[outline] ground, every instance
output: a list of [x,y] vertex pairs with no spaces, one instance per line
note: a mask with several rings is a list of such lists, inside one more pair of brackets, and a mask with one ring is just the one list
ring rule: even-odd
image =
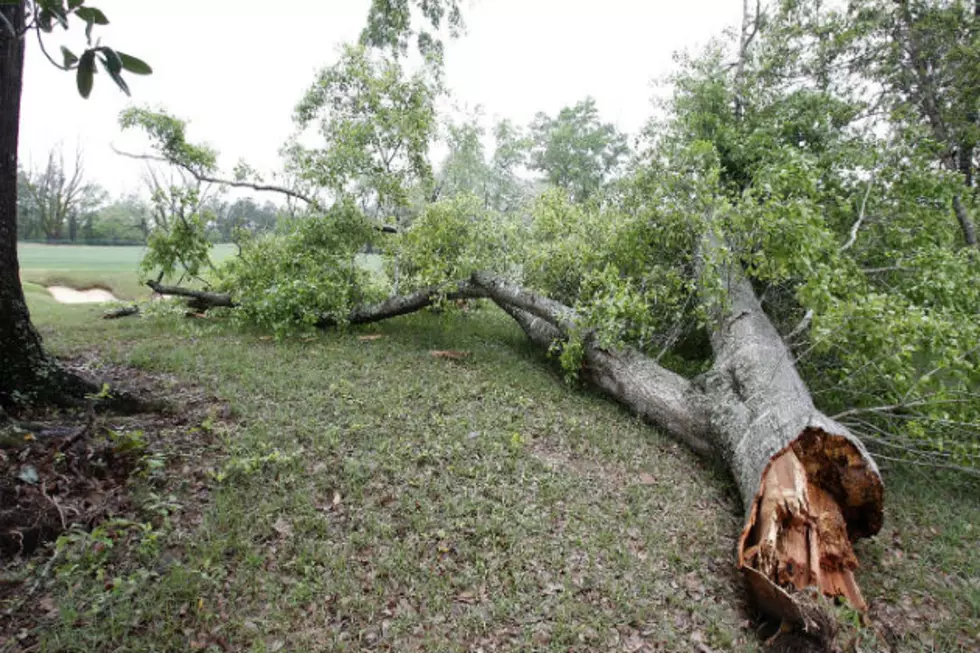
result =
[[[32,312],[51,350],[93,370],[108,364],[107,375],[137,374],[145,388],[188,406],[186,418],[146,428],[147,448],[125,488],[132,498],[121,520],[67,536],[55,550],[38,552],[27,562],[4,558],[0,581],[0,650],[91,651],[225,650],[230,651],[518,651],[746,651],[762,645],[732,561],[742,513],[728,478],[602,397],[565,382],[503,314],[491,308],[411,316],[347,332],[331,332],[277,342],[264,333],[235,331],[217,319],[189,320],[178,317],[102,321],[97,306],[60,306],[36,285],[28,292]],[[976,483],[930,470],[885,469],[888,512],[881,535],[856,547],[863,565],[858,576],[881,636],[876,645],[872,628],[856,627],[843,640],[851,650],[873,651],[892,641],[898,650],[976,650],[980,644],[980,493]],[[431,356],[435,350],[471,352],[462,361]]]

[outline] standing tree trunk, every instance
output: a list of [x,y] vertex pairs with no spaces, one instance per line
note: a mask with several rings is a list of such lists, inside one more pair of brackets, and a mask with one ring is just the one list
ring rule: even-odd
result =
[[[15,391],[22,391],[33,384],[37,370],[45,366],[46,360],[41,344],[41,339],[31,323],[19,276],[16,215],[17,199],[17,161],[24,52],[24,40],[11,35],[0,23],[0,371],[0,405],[9,404]],[[23,3],[0,5],[0,12],[17,34],[23,31],[25,11]]]
[[[95,386],[61,369],[43,350],[41,339],[31,322],[20,279],[17,246],[17,162],[21,95],[23,79],[24,43],[23,37],[11,35],[5,23],[0,20],[0,408],[11,405],[19,398],[36,401],[63,401],[66,396],[80,397],[86,392],[97,390]],[[0,4],[0,13],[18,35],[24,31],[25,5],[23,1],[12,4]]]

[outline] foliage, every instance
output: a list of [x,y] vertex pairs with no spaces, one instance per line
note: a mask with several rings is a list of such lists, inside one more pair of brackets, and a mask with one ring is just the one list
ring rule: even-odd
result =
[[207,237],[206,229],[210,216],[202,212],[199,191],[193,187],[173,186],[166,190],[160,189],[154,193],[152,200],[158,211],[168,217],[166,223],[157,225],[147,238],[147,251],[140,265],[141,272],[148,274],[157,273],[160,278],[188,275],[193,278],[200,278],[203,271],[211,265],[210,252],[213,245]]
[[85,240],[90,241],[127,242],[134,243],[146,240],[150,227],[150,207],[141,197],[134,195],[130,195],[119,199],[93,213],[83,228]]
[[131,129],[140,129],[147,135],[158,154],[172,164],[199,174],[213,173],[217,166],[217,152],[206,145],[197,145],[189,143],[186,138],[187,122],[170,114],[163,109],[155,110],[145,107],[132,107],[121,112],[119,122],[123,131]]
[[[92,90],[98,63],[120,89],[129,96],[130,90],[123,74],[148,75],[152,73],[151,67],[140,59],[102,44],[100,40],[93,41],[93,32],[96,25],[105,27],[110,21],[100,9],[86,4],[86,0],[31,0],[23,4],[30,18],[28,29],[35,29],[38,33],[38,41],[44,54],[53,65],[65,71],[75,71],[78,91],[83,98],[88,98]],[[72,20],[84,22],[87,47],[78,55],[65,46],[61,47],[61,62],[55,60],[46,49],[42,33],[51,34],[58,26],[67,31]],[[6,4],[12,4],[14,0],[7,0]]]
[[352,197],[382,220],[395,221],[408,208],[410,189],[416,185],[427,186],[431,181],[431,170],[427,157],[429,144],[436,127],[434,101],[440,87],[425,69],[407,78],[399,62],[391,58],[375,54],[360,46],[345,46],[338,63],[321,71],[296,108],[295,121],[302,133],[315,124],[323,143],[318,149],[303,146],[297,136],[287,148],[288,167],[302,179],[330,192],[337,198]]
[[423,28],[416,31],[411,29],[413,5],[417,5],[423,21],[438,33],[444,26],[449,30],[451,36],[456,36],[463,27],[462,15],[459,0],[372,0],[367,19],[367,24],[362,32],[360,41],[363,45],[390,50],[397,55],[407,53],[410,36],[414,35],[421,54],[428,57],[442,57],[443,46],[439,38]]
[[240,256],[228,260],[217,272],[218,289],[232,293],[240,307],[235,313],[238,320],[272,330],[279,336],[296,329],[309,329],[322,319],[329,318],[343,325],[354,305],[381,298],[380,291],[372,281],[371,275],[358,264],[357,254],[374,236],[374,231],[359,210],[350,201],[337,204],[324,214],[300,218],[283,234],[248,238],[243,242]]
[[541,172],[549,183],[565,189],[578,201],[585,201],[599,191],[610,176],[614,174],[628,150],[626,137],[611,124],[601,122],[595,101],[591,96],[571,107],[565,107],[553,118],[543,113],[537,115],[530,128],[533,145],[530,160],[530,167]]
[[407,292],[434,285],[446,284],[468,278],[474,271],[489,270],[511,275],[521,258],[521,226],[506,216],[485,208],[480,199],[470,194],[461,194],[427,205],[421,214],[404,233],[386,243],[388,253],[388,274],[393,277],[395,259],[399,267],[400,292]]

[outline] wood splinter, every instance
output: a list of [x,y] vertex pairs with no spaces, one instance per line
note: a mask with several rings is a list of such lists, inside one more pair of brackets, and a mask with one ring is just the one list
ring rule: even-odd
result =
[[765,470],[757,497],[739,544],[739,566],[746,574],[765,610],[791,622],[807,622],[806,612],[792,596],[808,589],[834,599],[842,599],[861,612],[867,611],[867,605],[854,578],[854,570],[859,566],[848,532],[848,524],[840,504],[829,491],[808,474],[805,461],[815,448],[811,445],[795,442],[774,456]]

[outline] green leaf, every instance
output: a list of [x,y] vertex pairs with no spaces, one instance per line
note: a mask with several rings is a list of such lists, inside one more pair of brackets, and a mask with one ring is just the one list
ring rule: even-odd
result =
[[78,61],[78,57],[65,46],[61,46],[61,51],[63,55],[64,65],[65,68],[70,68],[75,65]]
[[110,69],[106,69],[110,76],[117,85],[127,96],[131,95],[128,85],[119,73]]
[[83,7],[85,6],[77,8],[76,15],[81,19],[91,24],[106,25],[110,23],[102,11],[93,7]]
[[43,9],[38,13],[37,23],[41,30],[49,34],[52,30],[53,15],[48,9]]
[[81,6],[84,2],[84,0],[68,0],[68,8],[70,12]]
[[95,70],[95,50],[87,50],[82,56],[79,62],[77,72],[77,85],[79,93],[82,97],[87,99],[91,92],[93,86]]
[[152,68],[145,62],[133,56],[117,51],[116,53],[121,61],[123,69],[133,74],[142,75],[148,75],[152,74]]
[[123,68],[121,59],[115,51],[108,47],[102,47],[98,49],[103,53],[102,62],[104,67],[109,73],[118,75]]

